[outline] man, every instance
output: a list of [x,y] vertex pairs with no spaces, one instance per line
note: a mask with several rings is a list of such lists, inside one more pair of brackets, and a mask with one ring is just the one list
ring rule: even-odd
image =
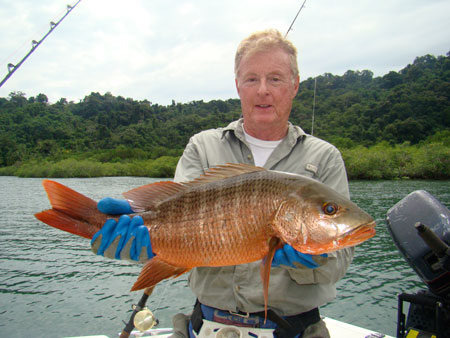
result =
[[[296,48],[275,29],[255,33],[242,41],[237,50],[235,61],[235,84],[240,97],[243,118],[231,123],[227,127],[204,131],[191,138],[177,166],[174,181],[188,181],[200,176],[208,168],[229,162],[255,164],[269,169],[305,175],[316,179],[330,186],[349,198],[347,178],[344,163],[338,150],[324,141],[304,133],[302,129],[288,122],[293,102],[299,87],[299,78]],[[274,328],[276,337],[329,337],[325,324],[320,318],[318,308],[333,299],[336,293],[335,284],[345,273],[352,259],[353,249],[346,249],[317,257],[301,254],[286,244],[276,252],[270,278],[268,307],[272,314],[265,324],[260,315],[265,307],[260,283],[259,262],[235,266],[219,267],[202,267],[193,269],[188,282],[198,301],[189,324],[189,332],[183,332],[187,324],[175,324],[176,331],[181,335],[192,337],[200,333],[204,320],[236,325],[249,325],[265,328]],[[135,260],[145,260],[152,257],[151,246],[151,233],[149,238],[138,218],[134,217],[131,223],[129,218],[104,227],[93,240],[93,251],[106,256],[119,258],[130,257]],[[98,208],[104,212],[111,212],[110,206],[116,204],[106,201],[102,207],[102,200]],[[125,209],[118,213],[130,212],[125,204]]]

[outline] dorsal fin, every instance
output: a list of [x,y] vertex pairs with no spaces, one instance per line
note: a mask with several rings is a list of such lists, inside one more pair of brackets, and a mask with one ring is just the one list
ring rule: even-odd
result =
[[265,171],[266,169],[257,166],[246,164],[241,163],[241,164],[228,163],[223,165],[219,165],[210,168],[205,171],[205,173],[192,181],[182,183],[189,186],[193,185],[204,184],[221,180],[227,178],[249,173],[261,171]]
[[142,186],[123,193],[123,195],[129,202],[134,212],[142,212],[153,209],[161,202],[176,194],[181,192],[190,187],[197,185],[201,185],[248,173],[260,171],[264,171],[264,168],[246,164],[235,164],[229,163],[224,165],[220,165],[208,169],[203,175],[191,181],[180,183],[169,181],[158,182]]

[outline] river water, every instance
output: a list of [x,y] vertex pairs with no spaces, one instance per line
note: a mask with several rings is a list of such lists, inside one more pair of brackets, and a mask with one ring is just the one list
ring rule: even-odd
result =
[[[91,253],[88,240],[59,231],[41,223],[34,218],[33,214],[50,207],[40,179],[9,177],[0,177],[0,337],[62,337],[101,334],[116,337],[123,327],[122,321],[129,319],[132,305],[140,299],[142,293],[128,292],[140,270],[140,266],[125,262],[104,259]],[[431,193],[449,208],[450,202],[450,181],[407,181],[351,181],[350,186],[352,199],[377,220],[377,236],[357,247],[354,261],[344,279],[339,282],[337,299],[320,310],[323,315],[396,336],[396,320],[397,294],[401,292],[415,292],[424,285],[399,254],[388,233],[384,220],[387,210],[413,190],[424,189]],[[171,316],[178,312],[190,313],[195,298],[187,286],[186,275],[159,283],[147,304],[160,321],[160,327],[171,327]],[[123,177],[84,179],[57,179],[62,183],[96,200],[106,196],[119,197],[121,192],[158,180],[146,178]]]

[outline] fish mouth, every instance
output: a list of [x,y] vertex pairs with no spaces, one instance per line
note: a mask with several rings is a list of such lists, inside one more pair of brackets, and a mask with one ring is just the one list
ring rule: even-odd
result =
[[375,228],[376,224],[374,220],[370,222],[364,223],[346,232],[340,236],[336,239],[327,243],[311,243],[306,246],[293,247],[297,250],[303,253],[306,253],[314,255],[318,255],[322,254],[336,251],[344,248],[351,247],[355,246],[373,237],[376,233]]
[[376,225],[375,220],[367,223],[362,224],[355,228],[342,235],[342,236],[338,241],[340,246],[353,246],[365,241],[366,240],[372,238],[376,233],[375,227]]

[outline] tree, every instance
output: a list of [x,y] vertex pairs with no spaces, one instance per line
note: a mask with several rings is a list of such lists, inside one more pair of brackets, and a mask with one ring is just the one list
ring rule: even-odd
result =
[[381,86],[386,89],[390,89],[401,84],[402,82],[402,76],[398,73],[394,71],[390,71],[390,72],[382,77],[382,84]]
[[39,103],[43,103],[46,104],[48,103],[48,99],[46,95],[44,94],[40,94],[36,97],[36,101]]

